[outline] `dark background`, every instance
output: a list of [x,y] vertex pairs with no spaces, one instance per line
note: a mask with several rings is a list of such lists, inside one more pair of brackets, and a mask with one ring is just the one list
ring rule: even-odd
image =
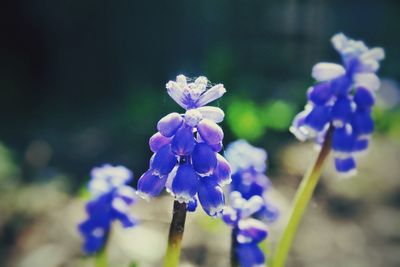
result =
[[[370,44],[384,47],[387,55],[380,73],[384,77],[399,78],[400,5],[398,1],[200,1],[56,1],[52,0],[34,1],[2,0],[0,11],[0,140],[15,152],[25,171],[24,180],[41,179],[50,176],[41,171],[61,171],[69,174],[77,181],[94,165],[105,162],[126,164],[138,172],[145,171],[149,154],[146,142],[154,131],[157,120],[169,111],[179,110],[166,93],[164,84],[181,72],[192,77],[205,74],[212,82],[225,84],[228,92],[218,103],[225,108],[234,97],[247,99],[259,105],[273,98],[286,101],[298,112],[305,103],[304,92],[311,83],[310,72],[312,65],[319,61],[340,61],[329,41],[333,34],[341,32]],[[267,147],[272,154],[285,141],[292,138],[285,129],[262,131],[253,140]],[[33,165],[26,157],[27,150],[33,149],[33,158],[42,157],[40,149],[44,145],[48,150],[43,163]],[[226,143],[237,137],[228,125]],[[39,145],[39,149],[32,148],[32,142]]]

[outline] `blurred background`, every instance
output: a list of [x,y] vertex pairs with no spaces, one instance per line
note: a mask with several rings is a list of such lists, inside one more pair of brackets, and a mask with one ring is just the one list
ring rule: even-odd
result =
[[[292,118],[305,105],[305,91],[313,82],[310,74],[312,66],[319,61],[340,61],[330,43],[331,36],[339,31],[368,45],[385,47],[386,57],[380,71],[382,86],[377,95],[378,103],[374,111],[376,130],[369,154],[359,160],[359,174],[351,180],[339,179],[329,163],[296,239],[288,266],[400,266],[400,165],[400,89],[400,4],[397,0],[374,1],[328,1],[306,0],[256,1],[108,1],[0,0],[0,266],[33,267],[92,266],[91,259],[82,256],[79,249],[81,240],[75,228],[76,223],[85,218],[83,193],[90,169],[103,163],[122,164],[134,170],[136,180],[147,168],[151,153],[148,147],[148,139],[156,130],[156,123],[163,115],[180,109],[166,94],[165,83],[181,73],[191,77],[205,75],[214,83],[223,83],[228,91],[216,104],[225,110],[226,117],[223,123],[226,144],[238,138],[245,138],[253,144],[267,149],[269,156],[269,175],[276,188],[271,191],[271,199],[281,210],[281,220],[272,225],[268,246],[273,247],[285,216],[288,204],[314,152],[311,144],[300,144],[288,131]],[[122,233],[118,224],[111,240],[110,262],[115,266],[128,266],[134,262],[141,266],[159,266],[164,252],[172,201],[170,197],[164,196],[150,204],[142,200],[134,208],[134,214],[143,221],[140,226]],[[200,211],[189,215],[183,245],[182,266],[228,266],[229,229],[217,220],[210,220]]]

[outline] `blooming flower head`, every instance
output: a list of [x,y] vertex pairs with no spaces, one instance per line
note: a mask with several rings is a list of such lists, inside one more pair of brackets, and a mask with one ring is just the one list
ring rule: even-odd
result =
[[245,267],[264,266],[265,260],[263,253],[257,245],[266,238],[268,234],[268,228],[266,224],[259,220],[252,218],[252,216],[262,209],[264,205],[264,201],[261,196],[255,195],[247,199],[243,198],[240,192],[234,191],[230,193],[230,204],[232,205],[224,210],[223,221],[227,224],[233,227],[233,231],[236,245],[235,248],[240,264],[240,266]]
[[335,35],[331,40],[334,47],[341,56],[343,65],[332,63],[317,63],[312,70],[312,76],[318,83],[309,88],[307,95],[308,102],[304,110],[296,116],[290,129],[293,134],[300,140],[313,139],[318,143],[322,143],[329,128],[332,127],[333,134],[332,139],[332,149],[334,153],[336,170],[340,173],[349,175],[355,173],[356,165],[353,155],[367,150],[370,137],[373,131],[374,125],[371,115],[371,109],[375,102],[375,92],[380,86],[380,81],[376,74],[385,51],[381,48],[369,48],[361,41],[351,40],[341,33]]
[[129,211],[130,205],[134,204],[136,200],[135,190],[131,187],[127,185],[133,178],[132,172],[123,166],[112,166],[107,164],[100,167],[96,167],[91,170],[91,178],[88,187],[91,199],[86,205],[87,219],[81,223],[78,228],[84,238],[83,251],[88,254],[96,253],[103,248],[110,230],[111,224],[114,220],[120,221],[124,227],[132,227],[137,223],[135,219],[130,216]]
[[217,123],[222,122],[225,113],[219,108],[205,105],[221,97],[226,91],[222,84],[211,86],[207,78],[202,76],[190,81],[183,75],[178,75],[175,81],[170,81],[166,84],[167,92],[186,112],[181,114],[174,112],[167,115],[160,120],[157,125],[158,132],[151,137],[149,141],[150,148],[154,153],[150,161],[150,169],[143,174],[138,183],[138,194],[147,199],[159,195],[164,187],[174,196],[177,201],[187,203],[189,212],[195,210],[197,203],[197,198],[207,214],[214,217],[221,214],[224,204],[224,196],[221,187],[230,182],[230,167],[226,160],[218,153],[222,148],[223,131]]
[[238,140],[228,145],[228,146],[225,152],[226,157],[231,166],[232,172],[232,176],[231,191],[238,191],[244,199],[249,199],[254,196],[260,196],[263,200],[263,206],[257,214],[257,218],[262,218],[268,221],[272,221],[276,219],[278,215],[278,211],[267,202],[264,197],[265,192],[270,188],[271,184],[270,180],[264,173],[267,168],[266,162],[267,158],[267,154],[265,150],[261,148],[254,147],[244,140]]

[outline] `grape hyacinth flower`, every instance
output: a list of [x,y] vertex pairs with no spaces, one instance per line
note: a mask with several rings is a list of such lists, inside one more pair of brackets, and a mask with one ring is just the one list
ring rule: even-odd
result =
[[138,194],[146,199],[159,195],[164,187],[180,203],[186,203],[188,211],[195,211],[197,204],[197,198],[204,211],[210,216],[215,217],[221,214],[224,203],[223,186],[230,182],[230,168],[226,160],[218,153],[222,148],[223,131],[217,123],[222,122],[225,113],[219,108],[205,105],[221,97],[226,91],[222,84],[211,86],[207,78],[201,76],[192,81],[183,75],[178,75],[175,81],[170,81],[166,84],[167,92],[175,102],[185,109],[185,113],[181,114],[174,112],[167,115],[160,120],[157,125],[158,132],[151,137],[149,141],[150,148],[154,153],[150,161],[150,169],[143,174],[138,183]]
[[371,117],[371,110],[375,100],[374,92],[380,87],[380,81],[376,74],[381,60],[384,58],[384,50],[380,48],[369,49],[363,42],[350,39],[341,33],[333,36],[331,40],[334,47],[342,58],[342,65],[330,63],[318,63],[313,67],[312,75],[318,82],[307,91],[308,103],[304,111],[298,114],[294,119],[293,124],[290,130],[299,140],[314,139],[321,147],[315,161],[306,172],[294,197],[290,214],[274,255],[273,267],[286,267],[286,261],[301,219],[312,197],[314,191],[322,174],[324,164],[331,150],[333,151],[336,169],[339,174],[346,175],[354,174],[356,170],[355,155],[366,150],[374,127],[373,121]]
[[380,81],[376,74],[380,66],[380,61],[385,57],[383,48],[369,48],[361,41],[355,41],[340,33],[333,36],[331,40],[336,51],[341,55],[343,65],[332,63],[317,63],[312,70],[312,77],[318,82],[310,88],[307,93],[308,103],[303,111],[296,116],[290,130],[299,140],[314,139],[321,144],[324,140],[329,128],[332,127],[332,149],[334,153],[336,171],[342,174],[349,175],[356,173],[356,163],[354,157],[357,153],[367,151],[369,140],[374,128],[374,124],[371,115],[371,110],[375,102],[375,92],[380,86]]
[[278,216],[278,211],[268,203],[264,195],[271,186],[271,183],[269,179],[265,174],[267,167],[266,162],[267,158],[267,154],[265,150],[261,148],[254,147],[244,140],[238,140],[228,145],[225,154],[228,161],[231,166],[232,172],[232,176],[231,191],[239,191],[244,199],[249,199],[256,195],[262,197],[264,204],[258,213],[257,211],[256,217],[266,221],[273,222]]
[[129,214],[130,206],[136,202],[137,197],[134,189],[127,185],[133,178],[132,172],[123,166],[113,166],[106,164],[101,167],[96,167],[91,170],[91,178],[88,185],[88,189],[92,199],[86,204],[86,211],[88,216],[86,220],[79,224],[79,230],[84,238],[83,251],[87,254],[91,254],[99,252],[105,246],[111,226],[112,222],[116,220],[120,221],[124,227],[132,227],[138,222]]
[[257,244],[267,237],[267,229],[266,222],[272,222],[278,218],[278,211],[268,203],[265,197],[266,191],[270,188],[271,183],[268,177],[264,174],[267,168],[266,162],[267,158],[267,154],[265,150],[251,145],[245,140],[239,140],[230,144],[227,148],[225,153],[228,161],[232,169],[232,178],[230,198],[230,207],[225,208],[223,218],[224,222],[233,227],[232,234],[232,266],[235,266],[237,259],[242,267],[264,266],[265,258]]
[[229,194],[230,200],[230,207],[225,208],[223,218],[222,216],[224,222],[232,227],[232,253],[234,253],[231,258],[237,258],[241,267],[250,267],[265,266],[265,258],[263,253],[258,244],[266,238],[268,234],[268,228],[265,223],[251,217],[264,207],[264,201],[261,196],[255,195],[247,199],[243,198],[240,192],[234,191]]

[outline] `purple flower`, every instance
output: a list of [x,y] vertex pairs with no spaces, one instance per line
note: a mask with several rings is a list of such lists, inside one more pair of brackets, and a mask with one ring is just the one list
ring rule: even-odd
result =
[[356,153],[365,151],[368,147],[368,141],[373,131],[374,125],[371,115],[371,109],[375,102],[374,92],[379,89],[380,83],[376,73],[380,65],[380,61],[384,59],[384,50],[380,48],[369,48],[361,41],[353,40],[340,33],[333,36],[331,40],[334,47],[341,56],[343,65],[332,63],[317,63],[312,70],[312,77],[318,82],[310,88],[307,93],[308,102],[304,110],[295,117],[290,131],[300,140],[314,139],[318,143],[322,143],[330,124],[333,128],[333,138],[332,149],[334,153],[336,170],[342,174],[348,175],[357,172],[354,157]]
[[259,218],[268,221],[273,221],[277,218],[278,214],[277,210],[269,204],[265,198],[266,192],[271,185],[269,178],[264,173],[267,167],[266,165],[267,155],[266,150],[252,146],[246,140],[238,140],[228,145],[225,153],[226,157],[232,168],[232,176],[231,191],[238,191],[244,199],[249,199],[254,196],[260,196],[263,200],[263,206],[256,215]]
[[260,220],[252,218],[257,212],[261,210],[264,205],[264,201],[261,196],[255,195],[247,199],[243,198],[240,192],[234,191],[230,193],[230,202],[231,206],[224,209],[223,218],[222,216],[224,222],[232,227],[235,238],[235,251],[238,257],[241,266],[262,266],[265,262],[264,256],[257,244],[261,242],[268,236],[268,228],[266,224]]
[[139,179],[138,188],[138,194],[146,199],[159,195],[164,187],[178,201],[188,203],[188,211],[194,211],[197,206],[197,198],[207,214],[213,217],[220,215],[225,204],[222,190],[222,186],[230,182],[230,167],[226,160],[218,153],[222,148],[223,130],[217,125],[224,119],[224,112],[219,108],[205,105],[221,97],[226,91],[222,84],[211,86],[206,77],[199,77],[190,82],[184,75],[178,75],[175,81],[168,82],[166,86],[168,94],[186,111],[182,114],[174,112],[167,115],[160,120],[157,125],[158,132],[151,137],[149,143],[154,154],[151,160],[150,169]]
[[267,154],[265,150],[260,148],[254,147],[244,140],[239,140],[230,144],[226,151],[226,157],[232,168],[232,178],[230,198],[230,206],[224,209],[223,218],[224,222],[233,228],[232,232],[235,239],[235,251],[241,266],[262,266],[266,263],[264,256],[257,244],[266,238],[268,234],[267,226],[265,222],[273,222],[278,216],[278,210],[268,203],[265,197],[267,190],[271,187],[271,182],[264,173],[267,168],[266,162],[267,158]]
[[114,167],[107,164],[100,167],[96,167],[91,170],[91,179],[88,186],[91,197],[91,199],[86,206],[86,211],[88,216],[86,220],[79,224],[78,228],[84,239],[83,251],[88,254],[96,253],[104,247],[111,225],[114,220],[119,220],[125,228],[134,226],[137,222],[129,213],[130,207],[136,200],[135,190],[126,184],[132,180],[132,172],[123,166],[118,166]]

